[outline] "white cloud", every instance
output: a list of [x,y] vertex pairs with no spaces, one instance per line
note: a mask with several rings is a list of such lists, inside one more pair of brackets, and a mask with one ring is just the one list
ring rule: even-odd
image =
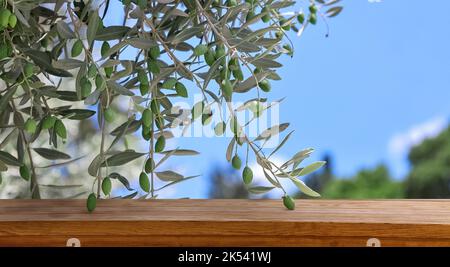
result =
[[437,136],[447,125],[447,119],[442,116],[438,116],[440,117],[435,117],[427,121],[413,126],[405,132],[396,134],[390,139],[388,147],[390,155],[394,157],[404,157],[412,147],[421,143],[425,139]]

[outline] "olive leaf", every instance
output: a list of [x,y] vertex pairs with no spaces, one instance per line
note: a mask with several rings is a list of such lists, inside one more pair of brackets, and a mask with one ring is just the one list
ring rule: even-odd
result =
[[62,20],[61,20],[56,23],[56,27],[57,31],[61,38],[66,39],[75,39],[76,37],[76,36],[73,30],[69,27],[67,23]]
[[320,197],[320,194],[316,192],[310,188],[302,181],[298,179],[294,178],[291,177],[290,179],[297,187],[300,191],[309,196],[314,197]]
[[116,179],[121,183],[122,183],[125,188],[129,191],[133,191],[133,188],[131,188],[130,184],[127,178],[126,178],[118,173],[114,173],[116,172],[108,174],[110,175],[107,176],[112,179]]
[[41,156],[45,158],[51,160],[68,159],[72,158],[69,155],[64,153],[57,150],[45,148],[33,148],[33,150]]
[[175,44],[178,44],[189,39],[194,36],[198,34],[201,34],[203,30],[203,27],[198,26],[196,27],[190,27],[186,28],[172,38],[171,42]]
[[325,165],[326,162],[322,161],[317,161],[303,168],[298,174],[298,176],[304,176],[309,174],[315,171],[324,165]]
[[48,73],[55,76],[62,77],[72,77],[72,74],[65,70],[61,69],[54,68],[51,63],[51,58],[50,54],[45,52],[29,49],[25,49],[24,52],[27,56],[31,58],[34,62]]
[[125,44],[126,43],[136,48],[147,50],[156,45],[156,43],[154,40],[142,38],[132,38],[125,40]]
[[[0,172],[6,172],[8,170],[8,166],[2,161],[0,159]],[[0,183],[1,185],[1,181],[0,179]]]
[[87,37],[88,43],[90,47],[92,46],[93,42],[97,35],[97,31],[99,27],[100,18],[98,15],[98,10],[91,10],[89,14],[88,24],[87,33]]
[[287,129],[289,125],[289,123],[284,123],[282,124],[273,126],[265,130],[255,139],[256,141],[261,140],[265,140],[269,139],[274,136]]
[[95,37],[95,40],[102,41],[107,41],[124,38],[125,34],[131,29],[129,27],[125,26],[110,26],[102,29],[97,30]]
[[103,157],[101,156],[103,155],[97,155],[92,161],[90,164],[88,168],[88,172],[91,176],[96,177],[101,166]]
[[107,87],[110,88],[120,95],[133,96],[134,94],[134,93],[123,86],[111,80],[108,80],[107,83]]
[[67,58],[69,59],[63,59],[53,62],[53,67],[62,69],[69,70],[79,68],[83,65],[85,65],[85,62],[81,61],[82,60]]
[[159,179],[163,181],[176,181],[180,180],[184,178],[184,176],[173,171],[172,171],[168,170],[170,171],[155,172]]
[[7,91],[2,97],[1,95],[0,102],[0,114],[4,112],[8,103],[11,99],[12,97],[15,93],[17,89],[17,86],[15,86],[7,90]]
[[0,161],[5,164],[7,165],[14,166],[22,166],[22,163],[16,158],[7,152],[3,151],[0,151]]
[[176,180],[167,184],[166,184],[163,186],[154,190],[155,191],[159,191],[164,189],[168,187],[170,187],[178,183],[179,183],[195,178],[200,176],[198,175],[194,175],[196,176],[192,176],[181,178],[183,179]]
[[233,151],[235,144],[235,138],[232,138],[228,146],[226,153],[226,158],[229,163],[231,160],[231,156],[232,158]]
[[189,156],[196,155],[200,154],[200,153],[194,150],[186,149],[177,149],[173,150],[167,150],[160,153],[164,154],[168,154],[180,156]]
[[147,154],[148,153],[142,153],[136,152],[132,150],[127,151],[119,152],[111,156],[104,161],[101,165],[101,167],[110,166],[108,167],[116,166],[120,166],[134,160]]
[[333,7],[327,10],[325,14],[328,17],[334,17],[338,15],[343,9],[343,7],[339,6],[335,6],[337,7]]
[[258,186],[254,186],[256,187],[252,187],[248,188],[248,191],[253,194],[264,194],[274,189],[275,187]]
[[132,120],[129,124],[128,121],[122,124],[113,130],[110,134],[114,136],[116,136],[121,135],[123,130],[125,129],[124,135],[125,134],[129,134],[134,132],[138,130],[141,126],[141,121],[139,120]]
[[96,113],[95,111],[82,109],[65,109],[67,110],[62,110],[58,113],[62,116],[68,119],[73,120],[84,120],[91,117],[92,116]]

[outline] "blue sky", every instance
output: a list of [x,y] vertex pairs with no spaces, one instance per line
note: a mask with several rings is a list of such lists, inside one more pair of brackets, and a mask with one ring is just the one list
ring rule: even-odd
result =
[[[409,146],[428,136],[435,134],[446,125],[450,116],[450,22],[450,2],[445,0],[429,2],[414,0],[382,0],[379,4],[361,0],[343,0],[344,10],[338,17],[329,20],[330,36],[325,38],[326,28],[323,22],[308,28],[300,38],[292,37],[296,50],[294,58],[283,57],[284,68],[279,71],[284,80],[272,83],[271,101],[286,96],[280,110],[281,121],[287,121],[295,131],[287,146],[281,152],[281,157],[287,158],[303,148],[312,147],[316,149],[314,159],[319,159],[325,153],[331,153],[334,158],[334,170],[338,176],[351,176],[361,168],[374,166],[379,163],[387,163],[395,177],[401,178],[408,170],[405,154]],[[177,158],[172,165],[185,170],[187,175],[201,173],[205,176],[178,186],[173,196],[205,197],[208,186],[207,177],[215,167],[226,164],[224,155],[229,138],[188,138],[174,141],[179,145],[199,150],[202,154],[196,158]]]

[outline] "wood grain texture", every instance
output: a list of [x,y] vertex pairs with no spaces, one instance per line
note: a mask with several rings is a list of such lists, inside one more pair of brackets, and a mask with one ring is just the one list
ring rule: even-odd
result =
[[0,200],[0,246],[65,246],[68,238],[78,238],[83,246],[366,246],[368,238],[378,238],[383,246],[450,246],[450,200],[392,200],[386,201],[298,200],[296,211],[287,211],[278,200],[101,200],[93,214],[87,213],[84,200]]

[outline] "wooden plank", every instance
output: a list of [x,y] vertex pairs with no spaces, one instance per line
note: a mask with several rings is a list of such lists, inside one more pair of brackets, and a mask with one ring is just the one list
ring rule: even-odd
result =
[[377,238],[383,246],[450,246],[450,200],[382,200],[360,201],[328,200],[298,200],[296,211],[287,211],[278,200],[100,200],[94,213],[90,214],[86,212],[84,200],[0,200],[0,246],[65,246],[68,238],[78,238],[83,246],[366,246],[368,238]]

